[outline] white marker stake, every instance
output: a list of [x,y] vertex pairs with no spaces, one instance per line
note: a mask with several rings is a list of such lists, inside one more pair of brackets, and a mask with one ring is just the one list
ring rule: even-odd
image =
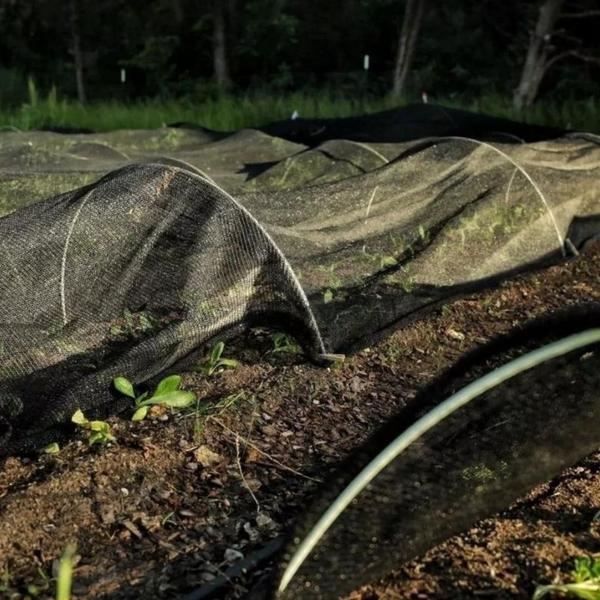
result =
[[120,71],[120,79],[121,83],[125,83],[126,81],[126,71],[123,67]]
[[366,72],[367,71],[369,70],[370,62],[370,58],[368,54],[365,54],[363,58],[363,68]]

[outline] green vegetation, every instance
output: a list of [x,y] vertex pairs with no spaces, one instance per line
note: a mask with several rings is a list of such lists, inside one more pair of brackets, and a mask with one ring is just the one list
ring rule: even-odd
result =
[[[385,96],[366,97],[337,95],[331,91],[317,91],[277,94],[262,92],[249,92],[242,95],[225,94],[199,101],[189,100],[141,100],[127,104],[116,101],[105,101],[83,105],[73,100],[59,99],[54,88],[42,99],[33,82],[29,85],[29,100],[19,107],[0,108],[0,130],[26,130],[44,127],[70,127],[106,131],[118,129],[153,129],[177,122],[187,122],[222,131],[261,126],[267,123],[288,118],[296,111],[301,117],[310,118],[344,117],[384,110],[405,104],[406,100]],[[600,131],[600,106],[594,97],[584,100],[547,101],[518,112],[513,106],[510,98],[493,94],[473,99],[455,97],[435,99],[436,103],[447,106],[483,112],[492,115],[538,124],[560,126],[589,131]]]
[[118,336],[125,336],[129,338],[136,338],[152,330],[156,327],[156,320],[150,313],[143,311],[137,313],[133,313],[126,308],[123,313],[123,324],[115,324],[111,326],[110,331],[111,335]]
[[90,421],[86,419],[82,411],[79,408],[73,415],[71,419],[72,422],[81,428],[88,431],[88,442],[90,446],[96,444],[103,445],[109,442],[116,441],[114,436],[112,435],[110,427],[108,423],[104,421]]
[[239,364],[236,360],[222,357],[225,347],[224,342],[218,342],[213,346],[209,355],[205,361],[198,367],[198,370],[207,376],[211,376],[215,374],[223,371],[226,369],[234,368]]
[[180,390],[182,379],[180,375],[171,375],[161,380],[150,397],[148,391],[138,395],[136,394],[132,383],[126,378],[121,376],[114,379],[114,386],[118,391],[134,400],[136,409],[132,417],[132,421],[142,421],[146,416],[151,406],[156,405],[172,408],[184,408],[193,405],[197,400],[196,396],[193,392]]
[[277,332],[272,334],[273,348],[270,352],[273,354],[280,353],[295,355],[302,354],[302,349],[295,339],[287,334],[282,332]]
[[60,447],[58,443],[54,442],[53,442],[44,447],[42,451],[43,453],[51,455],[55,455],[59,453],[60,451]]
[[564,596],[586,600],[600,600],[600,557],[581,557],[575,559],[575,567],[571,574],[572,582],[565,584],[542,585],[537,587],[533,596],[533,600],[539,600],[551,594],[559,594]]
[[70,600],[71,594],[73,571],[76,548],[75,544],[69,544],[65,549],[59,561],[58,571],[56,585],[56,600]]

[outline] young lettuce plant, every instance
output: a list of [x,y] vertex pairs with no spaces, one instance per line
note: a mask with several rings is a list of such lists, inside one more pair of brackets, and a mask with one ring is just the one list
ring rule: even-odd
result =
[[197,398],[193,392],[188,391],[184,391],[180,389],[182,378],[178,375],[171,375],[161,380],[152,395],[146,392],[136,395],[133,385],[127,378],[121,376],[114,379],[113,384],[118,391],[134,400],[136,409],[132,417],[132,421],[142,421],[146,416],[151,406],[156,405],[165,406],[171,408],[185,408],[190,406],[196,402]]
[[237,360],[222,357],[225,346],[223,342],[217,342],[212,348],[209,357],[200,365],[199,370],[207,376],[211,376],[228,368],[235,368],[238,364]]
[[85,417],[83,412],[79,409],[73,414],[71,420],[72,422],[82,428],[89,431],[88,440],[89,445],[99,444],[103,445],[109,442],[114,442],[115,438],[111,432],[109,424],[104,421],[90,421]]
[[532,600],[540,600],[551,594],[559,594],[566,597],[579,598],[583,600],[600,600],[600,557],[580,557],[575,559],[575,567],[571,574],[572,576],[572,581],[565,584],[555,584],[538,586],[535,591]]

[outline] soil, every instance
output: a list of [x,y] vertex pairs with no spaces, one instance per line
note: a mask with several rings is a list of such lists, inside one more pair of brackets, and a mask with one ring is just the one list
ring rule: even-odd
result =
[[[197,372],[184,373],[184,388],[196,391],[200,399],[198,410],[174,412],[153,409],[149,418],[139,424],[128,421],[129,412],[109,420],[116,443],[90,447],[81,431],[55,455],[8,458],[0,468],[0,598],[53,597],[57,559],[69,542],[77,543],[77,563],[74,574],[74,598],[174,598],[212,581],[233,564],[288,531],[320,479],[388,417],[410,402],[418,391],[465,352],[531,318],[570,305],[600,299],[600,244],[595,244],[577,259],[510,280],[492,290],[458,299],[328,369],[310,365],[296,352],[273,352],[271,332],[253,329],[226,346],[225,355],[241,361],[238,367],[210,377]],[[536,584],[567,578],[575,557],[600,552],[600,525],[594,518],[600,508],[600,457],[597,453],[537,489],[505,511],[434,548],[380,582],[353,593],[352,600],[387,598],[530,598]],[[229,584],[222,592],[230,598],[244,597],[256,578]],[[261,574],[269,576],[269,567],[262,567]]]

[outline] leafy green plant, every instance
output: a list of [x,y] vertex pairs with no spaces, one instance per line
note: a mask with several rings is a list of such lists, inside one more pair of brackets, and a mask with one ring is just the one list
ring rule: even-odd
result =
[[69,544],[63,552],[59,560],[58,571],[56,583],[56,600],[70,600],[71,594],[73,571],[76,548],[75,544]]
[[218,342],[213,346],[207,359],[200,365],[199,370],[207,376],[212,376],[213,374],[221,372],[226,369],[230,368],[234,368],[239,364],[236,360],[222,357],[225,347],[224,342]]
[[147,392],[137,395],[135,392],[133,384],[126,378],[122,376],[115,378],[113,382],[115,387],[118,391],[134,400],[136,409],[132,417],[132,421],[142,421],[146,416],[151,406],[156,405],[165,406],[171,408],[184,408],[192,405],[197,401],[197,397],[193,392],[180,390],[182,379],[180,375],[171,375],[161,380],[152,395]]
[[277,353],[281,353],[297,355],[302,353],[302,349],[295,339],[283,332],[276,332],[272,334],[273,348],[270,352],[274,354]]
[[571,574],[573,581],[566,584],[555,584],[538,586],[535,591],[533,596],[533,600],[539,600],[550,594],[559,594],[584,600],[600,600],[600,557],[581,557],[575,559],[575,567]]
[[46,454],[53,455],[59,454],[60,450],[60,445],[56,442],[54,442],[49,444],[43,448],[42,452]]
[[115,441],[115,438],[112,434],[109,424],[104,421],[90,421],[85,417],[83,412],[79,409],[73,414],[71,421],[81,428],[89,431],[88,442],[91,445],[98,444],[103,445],[109,442]]

